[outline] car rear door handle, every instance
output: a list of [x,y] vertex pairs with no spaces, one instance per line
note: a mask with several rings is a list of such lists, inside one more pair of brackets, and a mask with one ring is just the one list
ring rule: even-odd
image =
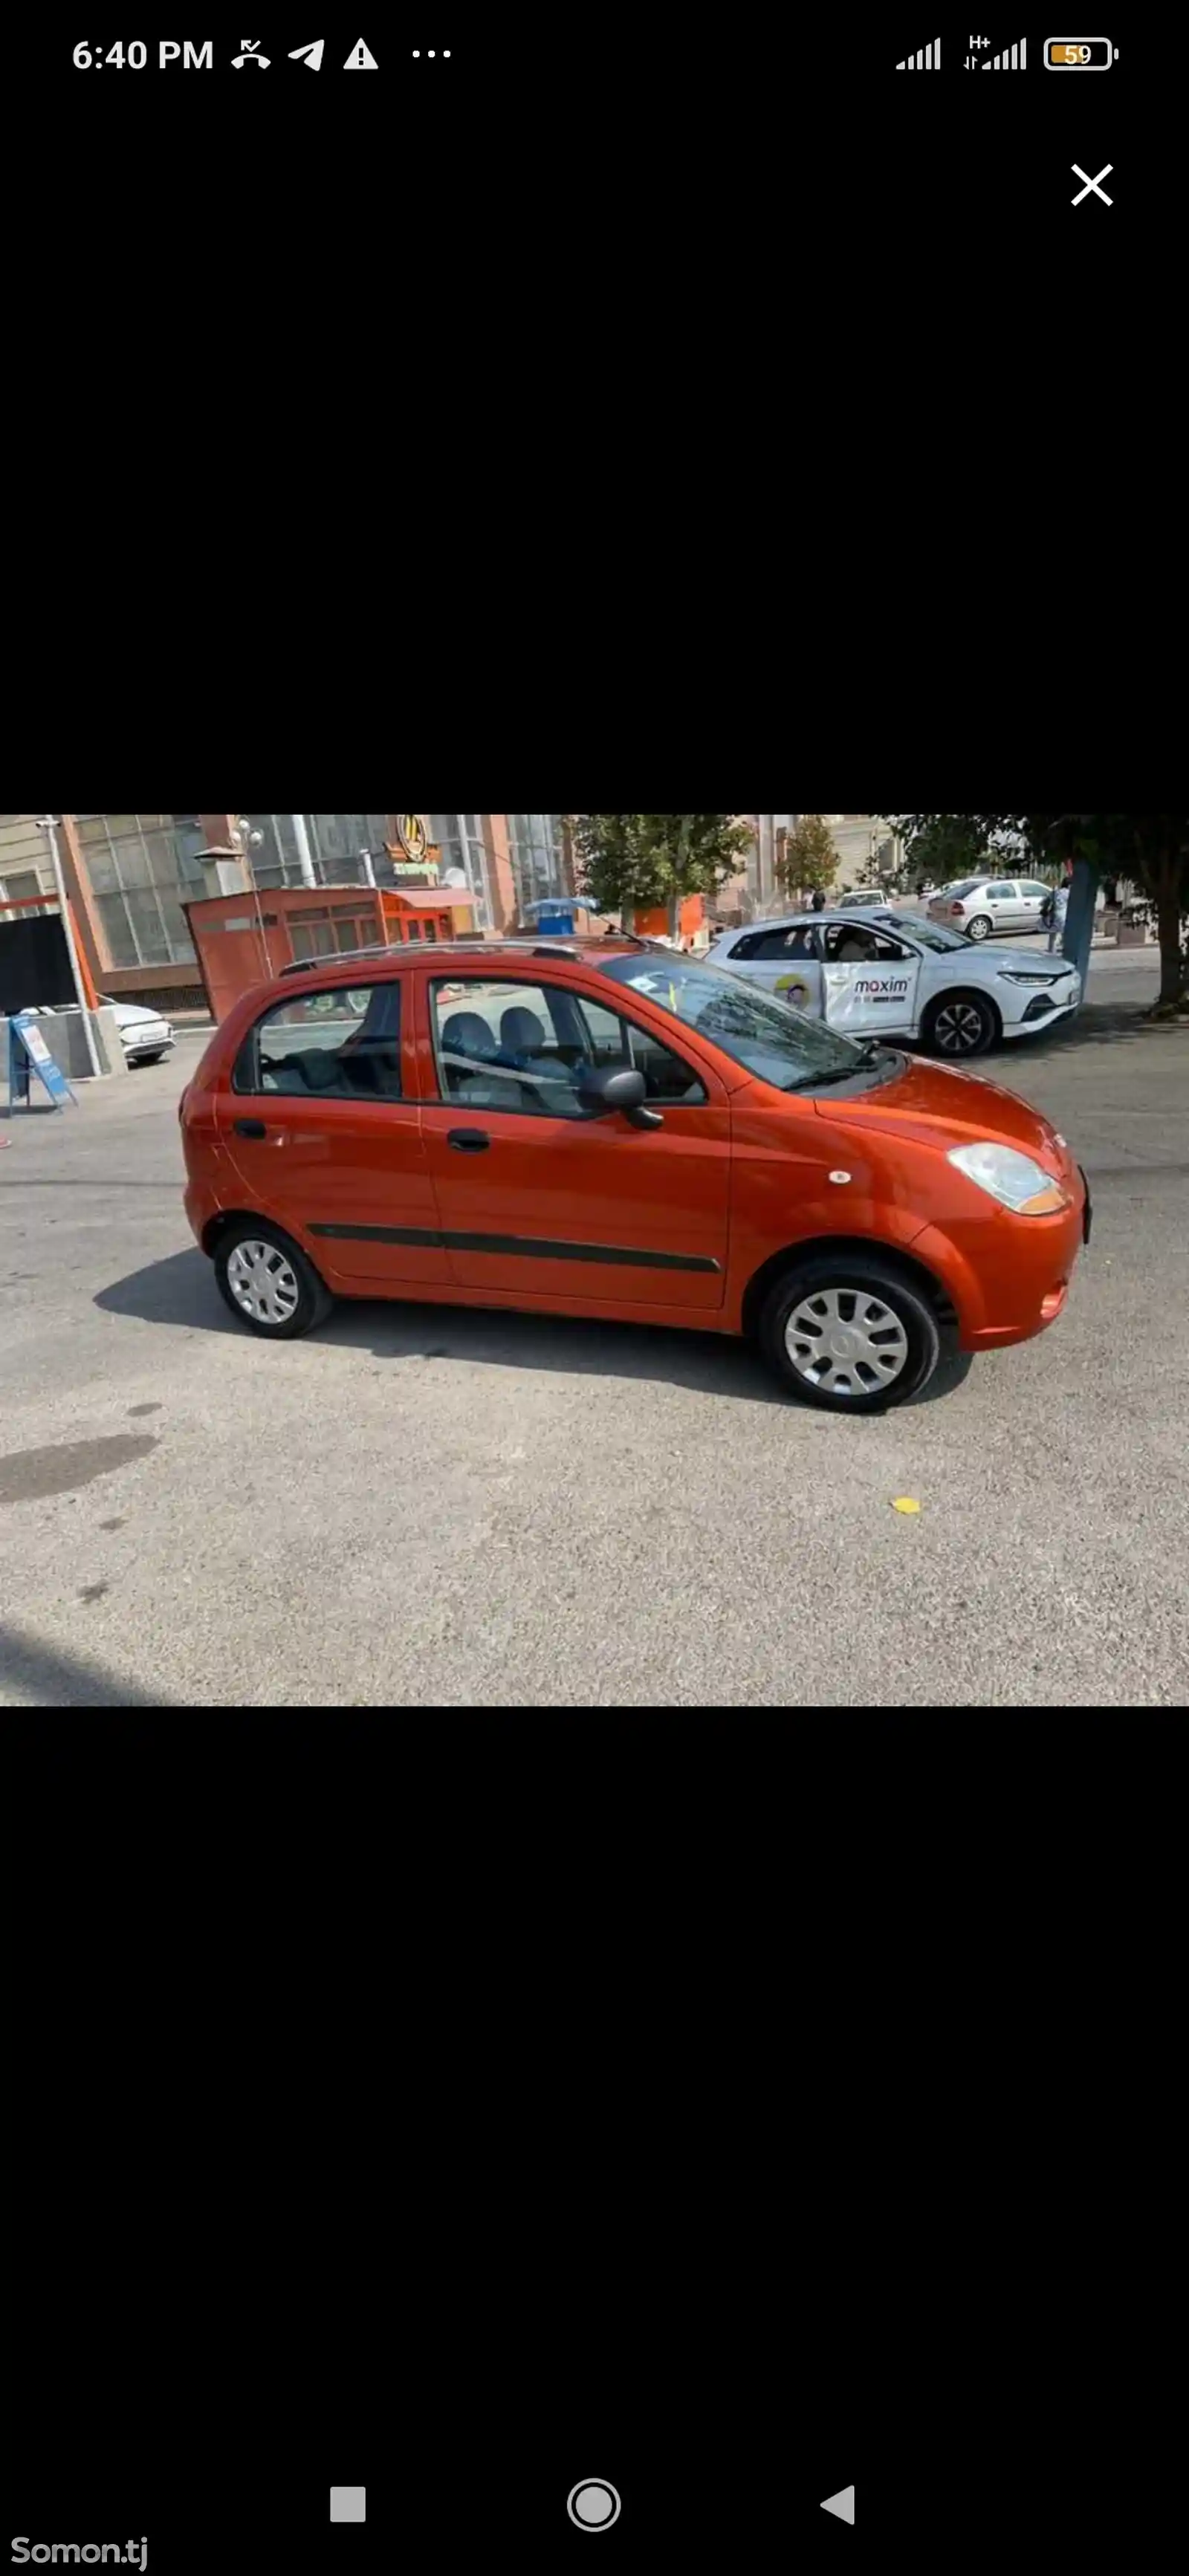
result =
[[251,1139],[262,1139],[267,1135],[266,1123],[258,1119],[242,1118],[234,1121],[234,1131],[237,1135]]
[[472,1128],[457,1128],[447,1132],[447,1142],[450,1147],[461,1152],[477,1152],[487,1150],[491,1141],[489,1134],[485,1131]]

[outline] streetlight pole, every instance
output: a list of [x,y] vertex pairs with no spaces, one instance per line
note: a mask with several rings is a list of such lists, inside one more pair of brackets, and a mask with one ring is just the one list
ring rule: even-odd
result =
[[103,1071],[99,1058],[92,1018],[82,981],[68,898],[57,839],[56,819],[49,814],[39,819],[39,828],[45,833],[65,937],[76,999],[81,1011],[86,1045],[92,1074],[97,1079]]

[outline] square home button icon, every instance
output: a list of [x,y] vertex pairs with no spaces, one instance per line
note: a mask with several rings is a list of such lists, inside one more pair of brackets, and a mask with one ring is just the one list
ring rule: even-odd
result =
[[363,2523],[366,2519],[366,2490],[364,2486],[333,2486],[330,2490],[330,2522],[335,2523]]

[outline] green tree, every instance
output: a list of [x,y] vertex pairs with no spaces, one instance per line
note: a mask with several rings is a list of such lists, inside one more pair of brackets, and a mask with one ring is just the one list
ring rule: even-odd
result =
[[907,816],[888,819],[910,839],[936,825],[963,826],[982,835],[984,844],[996,833],[1011,831],[1022,836],[1027,864],[1050,875],[1066,857],[1088,861],[1100,877],[1113,874],[1132,881],[1152,903],[1156,917],[1161,959],[1161,984],[1155,1011],[1164,1016],[1183,1008],[1189,987],[1186,960],[1186,934],[1189,927],[1189,814],[1148,815],[1067,813],[1057,815]]
[[671,936],[676,937],[681,899],[689,895],[712,896],[735,871],[752,838],[748,828],[729,815],[588,814],[571,818],[580,887],[601,910],[619,910],[627,929],[636,910],[666,905]]
[[[926,818],[924,826],[904,848],[903,877],[906,886],[913,889],[922,880],[941,886],[981,872],[990,863],[985,833],[971,827],[973,818],[958,816],[934,816]],[[880,817],[887,822],[895,818]]]
[[791,896],[829,890],[837,872],[838,856],[829,827],[819,814],[800,817],[781,845],[777,856],[776,871],[782,889]]

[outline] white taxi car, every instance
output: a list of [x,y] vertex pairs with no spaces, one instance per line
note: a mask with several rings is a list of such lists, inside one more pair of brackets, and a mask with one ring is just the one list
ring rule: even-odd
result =
[[871,1031],[909,1039],[951,1060],[975,1056],[1001,1041],[1033,1034],[1077,1009],[1082,981],[1066,959],[1028,950],[997,949],[987,954],[930,918],[873,909],[865,913],[841,910],[796,914],[724,933],[710,948],[707,961],[755,981],[799,1009],[851,1034]]

